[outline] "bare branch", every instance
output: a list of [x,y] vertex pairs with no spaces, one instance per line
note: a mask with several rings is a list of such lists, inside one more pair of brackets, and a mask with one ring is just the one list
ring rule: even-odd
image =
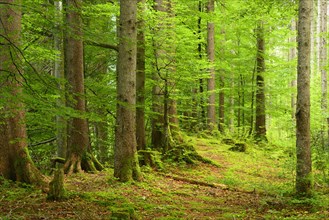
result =
[[88,45],[100,47],[114,50],[118,52],[118,47],[117,45],[113,45],[104,43],[99,43],[94,41],[88,40],[83,41]]

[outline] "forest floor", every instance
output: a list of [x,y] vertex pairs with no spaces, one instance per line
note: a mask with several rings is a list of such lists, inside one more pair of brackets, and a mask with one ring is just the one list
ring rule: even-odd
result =
[[8,181],[0,180],[1,185],[0,194],[0,219],[139,219],[230,219],[329,219],[329,195],[328,187],[321,188],[317,183],[317,192],[312,199],[298,200],[292,196],[294,181],[294,163],[289,154],[281,153],[263,147],[249,146],[245,153],[228,151],[229,145],[221,144],[219,141],[193,138],[198,153],[204,157],[210,159],[220,166],[215,166],[210,164],[200,163],[193,165],[166,163],[163,171],[154,171],[148,168],[142,168],[144,178],[142,182],[120,183],[113,178],[113,170],[109,169],[95,174],[76,174],[65,179],[65,185],[67,192],[67,199],[63,201],[51,202],[46,200],[46,194],[27,185],[18,185]]

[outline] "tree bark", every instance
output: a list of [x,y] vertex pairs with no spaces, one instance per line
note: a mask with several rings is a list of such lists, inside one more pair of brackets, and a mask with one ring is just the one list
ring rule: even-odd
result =
[[[164,123],[164,119],[163,114],[164,116],[163,96],[163,92],[160,86],[161,84],[159,62],[159,53],[158,48],[154,48],[155,61],[154,65],[156,68],[152,76],[154,83],[152,90],[152,107],[153,115],[151,121],[152,130],[151,137],[151,143],[153,148],[162,151],[163,144],[164,140],[164,131],[163,127]],[[155,6],[154,4],[154,8],[156,11],[160,11],[164,12],[165,11],[165,7],[163,5],[163,1],[161,0],[154,0]],[[157,46],[155,41],[153,47],[157,47]],[[161,26],[161,24],[158,25]]]
[[40,186],[46,190],[46,182],[44,177],[34,165],[29,155],[27,147],[27,136],[25,120],[25,113],[24,106],[22,102],[22,79],[23,71],[19,49],[21,34],[21,0],[3,0],[0,9],[0,60],[0,82],[1,86],[0,91],[3,107],[0,111],[0,175],[11,180],[23,182]]
[[264,79],[265,65],[265,57],[264,59],[265,48],[264,29],[262,20],[261,22],[260,20],[258,26],[256,30],[257,40],[257,66],[256,70],[257,74],[256,79],[257,84],[256,95],[256,115],[255,120],[256,118],[255,127],[255,138],[258,140],[266,140],[266,124],[265,101],[265,83]]
[[[72,99],[67,100],[69,106],[70,106],[80,114],[85,115],[84,71],[83,60],[83,51],[82,28],[81,10],[82,6],[82,0],[65,0],[66,20],[69,30],[66,32],[64,44],[65,43],[64,47],[65,65],[64,63],[65,74],[69,83],[69,90],[72,95]],[[81,162],[89,144],[88,128],[86,119],[82,117],[73,117],[68,123],[68,146],[65,166],[65,172],[69,174],[82,171]]]
[[[204,88],[205,84],[203,79],[201,77],[198,81],[199,87],[200,99],[199,108],[200,110],[198,123],[199,122],[201,126],[201,129],[204,129],[204,127],[206,124],[206,114],[204,96]],[[203,60],[203,52],[202,43],[201,41],[203,37],[202,34],[202,19],[201,15],[198,19],[198,41],[199,39],[198,48],[198,56],[200,60]],[[199,0],[198,5],[199,12],[200,14],[203,12],[204,8],[203,4],[201,0]],[[199,70],[202,71],[204,70]]]
[[[220,89],[219,96],[219,107],[218,111],[219,115],[218,129],[223,133],[224,133],[225,123],[225,95],[224,91],[225,83],[225,71],[223,70],[220,71],[219,82]],[[223,27],[221,30],[222,39],[223,38],[221,42],[221,47],[220,51],[221,55],[221,60],[224,60],[225,58],[225,49],[226,35],[225,30]]]
[[[146,150],[145,122],[145,47],[144,24],[144,18],[139,18],[137,28],[138,28],[137,37],[137,63],[136,86],[136,128],[137,150]],[[142,15],[145,8],[145,0],[138,0],[139,8]]]
[[[296,107],[296,95],[297,94],[293,93],[291,95],[291,107],[292,113],[291,115],[292,119],[295,119]],[[294,47],[289,48],[289,62],[293,62],[293,61],[296,57],[297,53],[295,45]],[[293,79],[290,84],[290,85],[292,88],[296,88],[297,84],[296,75],[296,71],[293,71],[294,77],[293,75]],[[291,22],[291,31],[294,32],[296,31],[296,21],[294,18]],[[289,41],[295,43],[296,41],[296,37],[294,36],[289,39]]]
[[[216,96],[215,89],[215,57],[215,25],[213,21],[208,21],[207,28],[207,54],[210,65],[209,71],[210,77],[208,80],[207,88],[209,93],[208,100],[207,116],[208,120],[208,128],[209,130],[213,130],[215,128],[216,124],[216,113],[215,100],[216,102],[215,94]],[[214,10],[214,0],[209,0],[208,3],[207,7],[207,11],[210,15],[213,14]]]
[[327,0],[319,0],[320,10],[320,32],[319,59],[319,63],[321,74],[321,104],[322,114],[325,120],[323,120],[324,122],[323,126],[324,138],[326,140],[326,144],[328,143],[329,133],[328,124],[329,126],[329,119],[327,116],[327,108],[328,110],[327,103],[327,72],[326,68],[327,64],[327,11],[328,9]]
[[[60,30],[61,30],[59,26],[62,21],[62,6],[60,1],[54,1],[54,5],[56,9],[55,14],[55,20],[56,26],[54,30],[54,49],[59,51],[59,55],[54,63],[54,77],[58,79],[58,85],[57,85],[60,97],[58,98],[57,103],[58,108],[65,106],[65,94],[61,91],[65,91],[65,85],[61,81],[65,78],[64,74],[63,57],[63,34]],[[67,150],[67,123],[64,117],[58,114],[56,117],[57,135],[56,133],[57,147],[57,155],[65,159]]]
[[311,195],[312,187],[312,182],[311,178],[312,170],[311,154],[310,139],[310,70],[311,36],[311,17],[313,8],[312,1],[306,0],[300,0],[299,5],[298,34],[297,38],[298,44],[297,90],[297,99],[296,122],[296,154],[297,158],[296,175],[296,193],[299,195],[307,196]]
[[120,0],[119,36],[119,50],[117,66],[117,115],[115,135],[115,150],[114,155],[115,159],[114,164],[114,176],[123,182],[134,180],[140,180],[141,176],[138,160],[137,151],[137,147],[135,131],[136,127],[136,115],[135,111],[136,97],[136,64],[137,42],[137,29],[136,24],[137,0]]

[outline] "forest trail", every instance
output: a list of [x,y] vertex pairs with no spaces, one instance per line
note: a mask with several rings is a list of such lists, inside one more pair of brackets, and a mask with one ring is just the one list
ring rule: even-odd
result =
[[[52,202],[46,201],[46,195],[28,186],[20,187],[13,183],[4,182],[0,192],[0,219],[139,219],[143,220],[154,219],[276,219],[325,219],[329,218],[328,206],[322,208],[299,204],[287,196],[281,196],[278,192],[284,193],[280,187],[289,186],[289,176],[282,167],[285,160],[270,158],[257,149],[250,149],[245,153],[232,152],[227,150],[229,146],[223,145],[217,142],[212,143],[206,140],[197,140],[197,152],[201,155],[218,163],[219,167],[203,163],[192,165],[166,164],[165,174],[157,172],[143,167],[144,181],[135,183],[119,183],[113,177],[113,170],[109,169],[95,174],[80,174],[67,178],[65,184],[69,198],[64,201]],[[119,217],[111,218],[112,213]]]

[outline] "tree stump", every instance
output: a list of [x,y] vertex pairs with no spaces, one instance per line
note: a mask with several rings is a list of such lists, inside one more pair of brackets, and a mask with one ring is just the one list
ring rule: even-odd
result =
[[63,158],[57,157],[52,159],[53,165],[54,163],[55,171],[53,180],[49,183],[49,190],[47,198],[49,200],[55,201],[56,200],[60,200],[64,199],[65,195],[64,182],[64,167],[65,159]]

